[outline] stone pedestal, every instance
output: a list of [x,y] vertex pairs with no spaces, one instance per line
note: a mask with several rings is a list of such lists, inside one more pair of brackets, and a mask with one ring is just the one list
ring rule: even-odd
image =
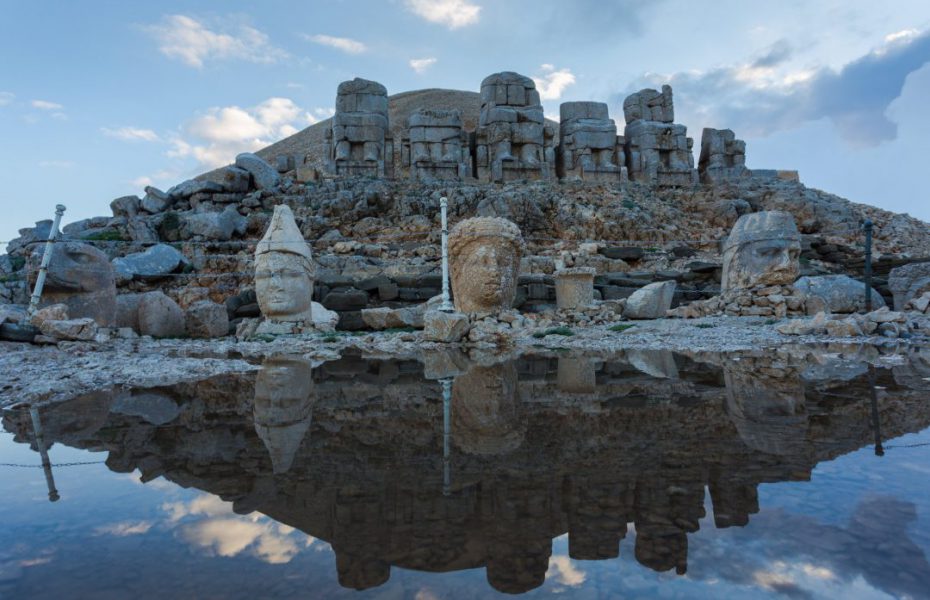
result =
[[589,267],[562,269],[555,273],[556,300],[558,309],[563,310],[575,310],[587,308],[593,304],[593,282],[595,270]]

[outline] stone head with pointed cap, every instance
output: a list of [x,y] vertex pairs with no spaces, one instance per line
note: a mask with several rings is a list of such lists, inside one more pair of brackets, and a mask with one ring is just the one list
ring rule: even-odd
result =
[[255,430],[264,443],[270,454],[274,473],[284,473],[290,469],[299,448],[311,425],[315,396],[313,392],[312,365],[308,360],[295,356],[276,356],[266,359],[257,375],[253,408]]
[[257,300],[264,316],[272,321],[312,323],[311,311],[314,276],[314,268],[310,247],[305,241],[295,221],[291,209],[285,205],[277,205],[267,231],[256,247],[255,256],[255,283]]
[[790,285],[799,277],[800,236],[792,215],[777,211],[763,211],[742,215],[734,226],[724,245],[723,258],[722,290],[745,289],[761,285]]

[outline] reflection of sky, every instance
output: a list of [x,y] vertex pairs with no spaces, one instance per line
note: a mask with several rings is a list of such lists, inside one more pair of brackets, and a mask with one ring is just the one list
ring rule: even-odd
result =
[[[56,469],[55,478],[62,500],[49,504],[41,469],[3,468],[0,485],[5,511],[0,526],[0,597],[73,597],[85,594],[145,597],[203,596],[232,597],[306,596],[311,589],[326,597],[484,598],[498,595],[487,585],[484,569],[438,574],[393,569],[386,585],[360,593],[338,587],[334,557],[329,545],[260,514],[236,515],[228,502],[194,489],[184,489],[160,479],[141,485],[136,474],[116,474],[101,464]],[[602,597],[613,591],[622,596],[684,598],[721,597],[856,598],[929,597],[930,505],[926,472],[930,459],[930,446],[907,448],[903,445],[930,442],[930,430],[893,440],[885,457],[877,458],[869,447],[817,467],[810,482],[766,484],[759,487],[759,511],[745,528],[715,529],[710,509],[698,533],[688,536],[689,563],[687,576],[653,572],[639,565],[633,558],[634,528],[621,543],[619,560],[579,561],[569,559],[567,535],[555,538],[545,583],[528,596]],[[0,462],[39,464],[38,456],[25,445],[12,444],[9,434],[0,436]],[[105,459],[105,455],[75,450],[56,444],[50,452],[53,463]]]

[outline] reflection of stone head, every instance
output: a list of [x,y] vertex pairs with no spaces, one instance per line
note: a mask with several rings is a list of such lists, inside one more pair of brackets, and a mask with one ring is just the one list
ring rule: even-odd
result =
[[274,208],[274,213],[266,233],[256,247],[255,256],[255,282],[257,299],[263,314],[270,319],[289,322],[310,321],[314,271],[311,252],[297,226],[290,208],[285,205],[279,205]]
[[273,357],[265,360],[256,378],[254,405],[254,421],[256,433],[263,441],[271,457],[274,473],[283,473],[288,471],[312,421],[313,396],[312,365],[306,360],[295,357]]
[[741,438],[748,447],[770,454],[783,456],[796,454],[802,451],[807,437],[808,425],[803,384],[797,373],[790,373],[782,378],[765,376],[758,373],[758,365],[750,364],[737,369],[732,366],[724,366],[726,389],[727,411]]
[[451,267],[451,279],[455,308],[461,312],[498,312],[512,307],[523,249],[523,239],[519,229],[514,223],[500,218],[478,217],[462,221],[454,227],[449,236],[449,251]]
[[455,378],[452,391],[452,434],[454,442],[466,453],[478,455],[495,455],[509,452],[520,446],[524,438],[523,422],[517,390],[517,376],[515,363],[510,362],[492,366],[475,366],[466,373]]
[[495,542],[486,565],[486,576],[489,584],[496,590],[503,593],[516,594],[525,593],[544,584],[551,554],[551,540],[547,537],[543,539],[519,539],[512,543],[501,541]]
[[686,573],[687,569],[688,544],[686,532],[670,529],[666,531],[654,526],[637,527],[634,553],[637,561],[641,564],[657,572],[663,572],[674,568],[677,574],[682,575]]
[[379,586],[387,582],[390,577],[390,565],[380,558],[368,556],[359,556],[341,551],[336,551],[336,562],[339,584],[344,587],[357,590],[364,590]]
[[724,245],[722,286],[724,290],[749,288],[759,285],[791,284],[797,279],[799,272],[800,237],[793,218],[790,214],[776,211],[765,211],[744,215],[737,221]]
[[116,301],[115,277],[113,269],[106,254],[96,248],[84,243],[67,242],[56,244],[48,268],[43,305],[62,302],[67,305],[70,318],[93,317],[101,327],[115,325]]

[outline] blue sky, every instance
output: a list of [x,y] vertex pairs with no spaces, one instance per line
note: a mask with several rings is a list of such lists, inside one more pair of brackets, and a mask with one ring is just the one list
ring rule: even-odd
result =
[[930,200],[924,172],[930,144],[930,4],[924,0],[901,0],[882,3],[844,0],[795,1],[582,0],[564,1],[417,0],[286,2],[57,2],[0,0],[0,206],[0,242],[15,237],[17,229],[51,216],[56,202],[69,206],[65,221],[106,214],[112,198],[141,191],[147,182],[164,188],[232,159],[240,151],[260,148],[331,114],[337,83],[358,76],[381,81],[391,93],[430,87],[477,90],[482,78],[495,71],[514,70],[536,78],[548,115],[557,115],[562,100],[608,101],[612,117],[622,122],[621,100],[631,91],[671,81],[675,91],[676,117],[698,141],[702,127],[730,127],[746,142],[749,167],[798,169],[807,185],[930,221]]

